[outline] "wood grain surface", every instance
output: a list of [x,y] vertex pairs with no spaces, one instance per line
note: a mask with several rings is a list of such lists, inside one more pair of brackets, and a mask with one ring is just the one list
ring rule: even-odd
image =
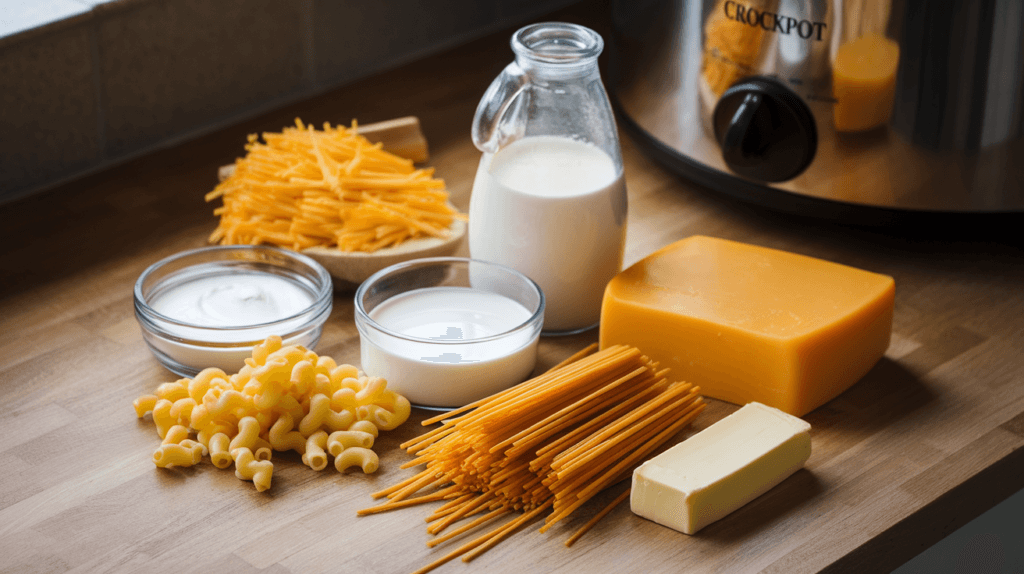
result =
[[[310,123],[384,120],[405,115],[420,116],[438,175],[446,179],[455,205],[466,211],[479,154],[469,139],[470,120],[482,91],[511,58],[506,31],[455,49],[0,208],[0,473],[0,571],[11,572],[409,572],[448,552],[452,545],[427,549],[426,506],[359,518],[354,512],[373,503],[368,494],[412,474],[397,467],[410,458],[396,445],[422,432],[418,409],[410,422],[378,439],[381,469],[377,474],[314,472],[289,453],[276,458],[273,488],[264,494],[207,462],[189,469],[156,469],[150,458],[160,441],[150,420],[137,420],[130,402],[174,376],[159,365],[144,345],[132,310],[132,284],[148,265],[180,250],[202,246],[216,223],[202,196],[216,184],[217,168],[242,153],[247,133],[279,129],[297,116]],[[805,469],[731,516],[690,537],[636,517],[622,504],[570,549],[562,542],[622,489],[610,489],[545,535],[530,526],[469,564],[447,563],[438,572],[749,572],[888,571],[1024,486],[1024,263],[1018,230],[949,228],[950,218],[935,219],[944,228],[857,228],[787,216],[730,200],[681,180],[650,161],[622,137],[629,201],[627,264],[676,239],[699,233],[784,249],[894,276],[897,287],[894,336],[885,358],[849,391],[805,417],[812,426],[813,454]],[[318,352],[358,365],[360,340],[353,324],[352,292],[338,292]],[[597,332],[541,341],[539,371],[596,339]],[[709,408],[680,439],[713,423],[737,407],[711,399]],[[601,16],[579,8],[553,16],[601,26]]]

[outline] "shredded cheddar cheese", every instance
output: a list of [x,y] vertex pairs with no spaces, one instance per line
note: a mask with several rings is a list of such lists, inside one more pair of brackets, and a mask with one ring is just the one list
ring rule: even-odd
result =
[[390,153],[356,133],[356,122],[349,128],[325,123],[321,132],[296,120],[296,127],[285,128],[281,133],[264,133],[262,143],[257,135],[250,135],[246,157],[236,160],[234,172],[205,197],[208,202],[222,197],[224,204],[213,211],[221,220],[210,238],[210,242],[225,244],[272,244],[297,250],[318,246],[335,247],[343,251],[371,252],[419,237],[447,237],[452,220],[461,216],[449,204],[444,181],[433,177],[433,169],[416,169],[411,161]]

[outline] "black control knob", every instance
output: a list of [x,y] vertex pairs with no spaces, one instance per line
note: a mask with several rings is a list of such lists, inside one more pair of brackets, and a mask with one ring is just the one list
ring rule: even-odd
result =
[[743,79],[731,86],[720,98],[714,110],[713,121],[715,136],[721,147],[724,161],[734,173],[745,177],[766,182],[779,182],[791,179],[803,172],[813,159],[817,145],[817,134],[814,119],[805,103],[795,94],[775,79],[756,76]]

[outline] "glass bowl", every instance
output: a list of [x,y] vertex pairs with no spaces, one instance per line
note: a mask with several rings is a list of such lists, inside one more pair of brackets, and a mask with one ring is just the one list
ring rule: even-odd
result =
[[525,380],[535,368],[537,343],[543,324],[544,296],[539,286],[523,274],[499,264],[457,257],[439,257],[419,259],[394,265],[377,272],[360,285],[355,295],[355,322],[360,334],[362,368],[368,375],[386,378],[389,386],[418,406],[432,408],[458,407],[488,396]]
[[320,264],[299,253],[269,246],[214,246],[182,252],[159,261],[144,271],[134,286],[135,313],[147,345],[159,361],[173,373],[191,378],[203,369],[216,366],[229,374],[239,371],[255,345],[272,335],[280,335],[285,345],[296,344],[312,349],[319,341],[324,323],[332,311],[333,293],[330,275]]

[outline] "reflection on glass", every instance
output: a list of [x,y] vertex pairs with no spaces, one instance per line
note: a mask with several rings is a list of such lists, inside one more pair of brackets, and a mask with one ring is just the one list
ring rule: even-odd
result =
[[[702,77],[715,96],[721,96],[724,91],[739,79],[754,74],[765,31],[757,22],[768,7],[768,2],[756,1],[739,3],[732,0],[723,0],[718,3],[707,19],[705,26],[705,34],[702,67]],[[748,20],[754,24],[748,24]]]
[[899,56],[899,47],[896,42],[880,34],[873,33],[858,38],[841,46],[837,52],[833,68],[833,92],[836,99],[833,116],[835,129],[840,132],[856,132],[870,130],[886,124],[892,113]]

